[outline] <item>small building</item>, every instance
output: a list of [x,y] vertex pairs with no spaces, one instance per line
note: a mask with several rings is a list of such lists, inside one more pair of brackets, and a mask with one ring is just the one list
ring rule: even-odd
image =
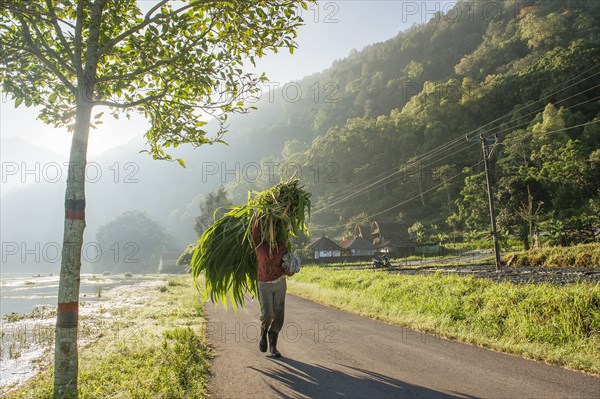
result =
[[158,273],[167,273],[165,274],[181,273],[185,271],[185,267],[179,266],[177,265],[177,261],[180,257],[180,253],[161,253],[159,260],[158,269]]
[[307,246],[307,249],[313,253],[313,259],[337,257],[341,257],[341,247],[337,244],[328,238],[323,235],[321,238],[316,239]]
[[387,222],[373,222],[371,226],[371,236],[373,243],[381,253],[395,253],[402,256],[407,256],[415,253],[415,249],[416,245],[414,241],[410,239],[407,227],[399,223]]
[[354,236],[357,237],[362,237],[368,240],[372,240],[371,233],[371,226],[367,225],[356,225],[354,231]]
[[376,247],[372,243],[370,239],[365,238],[361,236],[356,236],[349,239],[343,240],[339,245],[344,253],[350,256],[373,256],[376,252]]

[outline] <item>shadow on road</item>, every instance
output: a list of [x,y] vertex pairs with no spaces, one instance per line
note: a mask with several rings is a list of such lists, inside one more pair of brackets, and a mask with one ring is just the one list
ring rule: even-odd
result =
[[[378,373],[350,366],[340,365],[348,369],[348,373],[346,373],[316,364],[307,364],[287,358],[273,360],[273,366],[261,370],[251,367],[266,377],[268,386],[280,397],[339,398],[457,398],[471,398],[471,396],[459,394],[449,394],[410,384]],[[288,389],[281,389],[282,384]]]

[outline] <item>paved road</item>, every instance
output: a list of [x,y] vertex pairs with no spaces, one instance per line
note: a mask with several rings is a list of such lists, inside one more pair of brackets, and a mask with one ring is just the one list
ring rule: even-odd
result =
[[258,306],[256,302],[247,304],[247,310],[225,311],[222,306],[207,305],[209,342],[215,347],[216,357],[213,362],[210,392],[213,398],[468,398],[477,397],[500,398],[600,398],[600,378],[448,340],[329,308],[288,294],[286,312],[286,324],[280,338],[279,349],[285,357],[281,359],[272,359],[258,351]]

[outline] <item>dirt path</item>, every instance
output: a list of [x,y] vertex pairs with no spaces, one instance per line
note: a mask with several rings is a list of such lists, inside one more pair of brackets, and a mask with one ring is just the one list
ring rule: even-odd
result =
[[513,398],[600,398],[600,378],[455,342],[329,308],[288,294],[286,312],[286,321],[278,347],[285,358],[273,360],[258,351],[258,307],[256,301],[247,305],[247,310],[225,311],[222,306],[207,305],[209,341],[215,346],[216,357],[213,362],[210,392],[214,398],[440,398],[468,397]]

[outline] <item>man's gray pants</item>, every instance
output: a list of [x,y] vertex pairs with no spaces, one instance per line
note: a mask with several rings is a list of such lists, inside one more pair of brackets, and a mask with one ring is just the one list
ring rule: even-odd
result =
[[285,299],[287,286],[285,277],[282,280],[275,283],[273,283],[258,281],[258,291],[261,313],[260,317],[261,325],[261,330],[277,334],[281,331],[284,322],[285,304]]

